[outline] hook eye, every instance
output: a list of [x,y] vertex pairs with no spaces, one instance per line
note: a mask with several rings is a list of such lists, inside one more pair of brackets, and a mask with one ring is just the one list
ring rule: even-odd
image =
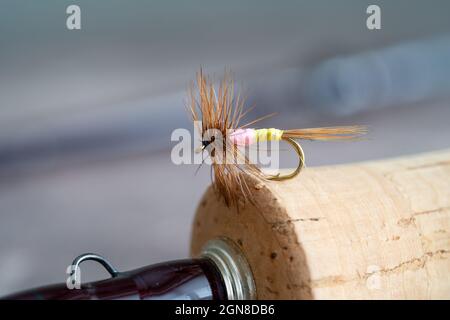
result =
[[97,262],[101,264],[108,272],[113,278],[118,276],[120,274],[119,273],[112,265],[108,260],[97,254],[91,253],[85,253],[75,258],[72,263],[73,268],[69,276],[73,276],[75,282],[77,281],[76,277],[81,273],[77,272],[80,267],[80,265],[83,261],[92,260]]
[[298,175],[304,166],[305,162],[305,157],[303,149],[297,141],[291,138],[283,138],[283,140],[287,142],[293,147],[297,154],[299,159],[299,162],[297,168],[292,172],[284,175],[280,175],[280,173],[277,174],[272,176],[267,176],[266,179],[274,181],[281,181],[293,178]]

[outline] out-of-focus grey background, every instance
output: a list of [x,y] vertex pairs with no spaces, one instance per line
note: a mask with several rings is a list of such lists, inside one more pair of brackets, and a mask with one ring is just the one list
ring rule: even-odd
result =
[[[232,68],[238,83],[246,89],[249,103],[258,105],[248,119],[276,111],[278,115],[259,126],[287,128],[353,124],[370,125],[368,140],[348,143],[304,142],[308,166],[353,162],[442,149],[450,146],[450,113],[448,93],[450,86],[450,2],[405,0],[391,1],[172,1],[31,1],[5,0],[0,3],[0,295],[43,284],[66,281],[65,269],[76,255],[86,252],[97,252],[108,258],[122,271],[163,260],[187,257],[191,222],[198,201],[210,181],[209,168],[204,168],[195,176],[196,165],[175,166],[170,159],[172,129],[183,127],[192,130],[184,105],[186,88],[201,65],[206,72],[219,77],[225,67]],[[65,10],[72,3],[81,7],[81,30],[67,31]],[[368,30],[366,9],[372,3],[381,7],[381,30]],[[86,263],[83,281],[107,276],[99,267]],[[295,165],[295,158],[287,151],[282,166]]]

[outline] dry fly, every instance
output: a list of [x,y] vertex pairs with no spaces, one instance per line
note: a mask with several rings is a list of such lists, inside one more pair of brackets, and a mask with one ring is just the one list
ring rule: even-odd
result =
[[[242,125],[241,121],[252,108],[244,109],[244,100],[239,93],[235,94],[233,80],[229,72],[225,72],[216,89],[212,80],[200,70],[197,74],[196,81],[192,83],[189,92],[188,109],[195,123],[201,123],[198,128],[202,137],[201,146],[196,152],[208,151],[207,157],[211,157],[213,187],[216,192],[223,197],[227,205],[238,205],[239,201],[249,201],[254,203],[254,199],[246,177],[249,175],[259,181],[272,180],[283,180],[293,178],[300,172],[304,165],[304,153],[297,140],[320,140],[324,141],[337,140],[351,140],[359,137],[367,132],[366,127],[357,125],[332,127],[282,130],[273,128],[263,129],[249,128],[258,122],[273,115],[264,116]],[[298,154],[299,160],[299,165],[293,172],[285,175],[265,175],[256,164],[252,163],[242,148],[264,141],[282,141],[288,142]],[[232,162],[228,159],[231,154]]]

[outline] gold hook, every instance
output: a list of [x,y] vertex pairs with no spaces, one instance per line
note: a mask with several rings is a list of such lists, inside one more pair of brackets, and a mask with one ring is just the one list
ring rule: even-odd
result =
[[299,158],[299,163],[296,169],[291,173],[284,175],[281,176],[280,173],[276,174],[277,175],[267,177],[268,180],[281,181],[285,180],[290,179],[298,175],[304,166],[305,162],[305,156],[302,148],[299,143],[295,140],[291,138],[283,138],[283,140],[287,142],[293,146]]

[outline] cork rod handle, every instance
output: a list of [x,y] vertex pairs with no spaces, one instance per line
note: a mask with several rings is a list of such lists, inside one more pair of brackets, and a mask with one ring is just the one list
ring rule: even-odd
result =
[[238,211],[229,207],[208,188],[198,207],[192,231],[191,251],[194,256],[199,254],[203,245],[210,239],[225,236],[237,243],[245,254],[254,275],[258,299],[450,299],[450,150],[437,152],[388,160],[325,167],[307,168],[296,178],[281,182],[269,182],[262,184],[249,180],[258,202],[258,207],[247,205]]

